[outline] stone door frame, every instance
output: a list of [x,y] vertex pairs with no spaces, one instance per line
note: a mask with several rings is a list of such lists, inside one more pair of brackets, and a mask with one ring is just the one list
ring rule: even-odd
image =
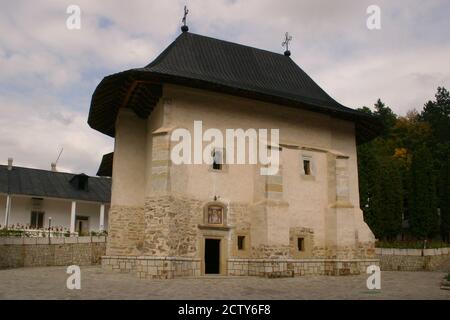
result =
[[229,246],[228,241],[229,235],[229,231],[219,230],[215,230],[212,228],[210,229],[205,229],[201,230],[200,256],[201,264],[201,275],[203,276],[207,275],[208,276],[212,276],[209,274],[205,274],[205,245],[206,239],[215,239],[220,240],[220,252],[219,275],[227,275],[227,271],[228,249]]

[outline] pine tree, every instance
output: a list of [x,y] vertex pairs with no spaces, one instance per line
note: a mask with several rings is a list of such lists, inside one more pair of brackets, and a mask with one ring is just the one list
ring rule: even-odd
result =
[[372,175],[370,178],[370,196],[368,206],[366,210],[370,218],[366,221],[377,239],[381,240],[385,238],[384,225],[382,213],[383,207],[383,198],[382,185],[380,177],[382,173],[382,169],[376,160],[374,169],[371,173]]
[[403,210],[403,195],[402,178],[396,168],[392,158],[394,148],[388,142],[391,129],[395,125],[397,117],[379,98],[375,105],[375,111],[373,112],[367,107],[360,108],[359,110],[372,115],[380,120],[384,127],[383,135],[368,143],[358,146],[358,162],[360,194],[360,206],[364,214],[364,219],[378,239],[391,239],[395,237],[401,229],[402,216]]
[[443,240],[448,242],[450,239],[450,152],[447,156],[447,161],[443,165],[441,171],[439,182],[439,203],[441,219],[441,236]]
[[390,157],[388,158],[383,158],[380,162],[381,171],[378,178],[380,186],[381,202],[379,215],[381,220],[382,228],[382,235],[384,239],[391,240],[397,236],[401,230],[403,210],[403,186],[401,173],[398,162]]
[[[449,239],[450,223],[450,180],[449,176],[450,132],[450,93],[444,88],[438,88],[434,101],[428,101],[420,114],[416,112],[409,112],[405,117],[399,117],[379,99],[374,106],[374,111],[364,106],[358,110],[378,118],[385,128],[379,137],[365,144],[358,146],[358,166],[360,189],[360,206],[364,214],[364,218],[378,239],[392,239],[401,229],[402,215],[403,211],[410,224],[410,231],[413,236],[419,239],[432,238],[440,233],[444,239]],[[440,218],[437,212],[440,207]]]
[[[378,228],[375,225],[377,221],[372,209],[371,203],[374,191],[374,178],[377,174],[377,165],[376,158],[373,145],[372,143],[365,143],[367,144],[360,145],[357,150],[358,154],[358,168],[359,180],[360,202],[360,207],[363,212],[365,221],[373,231]],[[374,232],[376,235],[378,234]]]
[[395,239],[401,230],[402,217],[403,211],[403,190],[402,179],[397,162],[390,157],[378,157],[375,169],[371,178],[371,196],[368,211],[371,216],[370,226],[375,235],[378,239],[389,240]]
[[419,239],[431,238],[435,236],[438,230],[438,220],[437,207],[436,190],[433,166],[433,160],[429,150],[424,146],[416,151],[413,155],[410,171],[410,189],[408,195],[409,216],[410,230],[413,235]]
[[420,117],[424,121],[428,122],[432,126],[433,137],[432,142],[435,144],[445,143],[450,142],[450,95],[449,91],[442,87],[438,87],[436,95],[435,94],[436,101],[428,101],[425,105]]
[[375,110],[373,114],[380,120],[384,127],[382,134],[385,138],[389,135],[391,128],[395,125],[397,116],[396,115],[391,109],[391,108],[385,105],[381,100],[382,99],[378,99],[374,106]]

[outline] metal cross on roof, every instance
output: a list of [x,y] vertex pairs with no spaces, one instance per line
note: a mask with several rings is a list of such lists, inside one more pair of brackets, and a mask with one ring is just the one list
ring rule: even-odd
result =
[[282,47],[285,47],[286,49],[287,50],[283,53],[287,56],[290,56],[289,46],[289,42],[292,40],[292,36],[289,35],[287,31],[285,34],[285,39],[282,43]]
[[182,31],[184,32],[188,31],[188,26],[186,24],[186,19],[189,12],[189,11],[185,5],[184,7],[184,15],[182,20],[183,26],[181,28]]

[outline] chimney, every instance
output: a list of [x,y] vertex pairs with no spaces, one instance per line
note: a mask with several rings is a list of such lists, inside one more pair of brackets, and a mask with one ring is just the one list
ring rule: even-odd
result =
[[12,170],[13,162],[13,158],[8,158],[8,170],[11,171]]
[[51,163],[51,171],[53,172],[57,172],[56,165],[56,163]]

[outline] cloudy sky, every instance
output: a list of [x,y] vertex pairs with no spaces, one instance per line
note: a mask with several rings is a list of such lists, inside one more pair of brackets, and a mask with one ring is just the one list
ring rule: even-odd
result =
[[[65,148],[58,164],[59,170],[95,174],[102,155],[113,150],[113,140],[91,129],[86,123],[92,92],[104,76],[127,69],[146,65],[180,33],[180,23],[184,4],[189,6],[188,24],[192,32],[282,53],[283,34],[288,30],[293,36],[291,58],[334,98],[348,107],[372,106],[379,97],[401,115],[414,108],[420,110],[425,102],[433,97],[438,86],[450,87],[450,18],[450,1],[444,0],[351,1],[285,0],[190,0],[183,1],[133,0],[0,0],[0,164],[5,164],[8,157],[13,157],[16,165],[47,169],[56,158],[60,149]],[[367,6],[377,4],[381,10],[381,30],[369,30],[366,25]],[[67,8],[71,3],[81,7],[81,30],[67,30]]]

